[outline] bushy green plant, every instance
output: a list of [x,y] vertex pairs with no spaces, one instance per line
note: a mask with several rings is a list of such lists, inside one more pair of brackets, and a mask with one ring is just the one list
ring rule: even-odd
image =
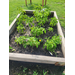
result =
[[31,34],[34,36],[38,36],[44,33],[46,33],[46,32],[45,28],[41,27],[40,28],[36,26],[35,28],[34,26],[30,28],[31,30]]
[[53,19],[52,17],[49,25],[53,27],[54,26],[59,22],[57,21],[56,17],[53,17]]
[[56,35],[52,37],[52,39],[49,38],[51,37],[45,38],[47,39],[44,45],[43,46],[44,49],[46,46],[47,50],[49,50],[50,52],[54,52],[54,48],[55,50],[58,44],[61,44],[61,40],[59,34],[58,36]]
[[48,9],[41,9],[43,10],[38,11],[40,10],[37,10],[33,12],[35,19],[35,20],[38,24],[39,26],[44,25],[47,21],[48,23],[48,17],[50,14],[50,10]]
[[51,27],[49,27],[48,30],[53,32],[53,28]]
[[41,44],[40,43],[36,37],[30,37],[26,36],[28,37],[23,36],[17,37],[19,38],[16,37],[14,38],[16,38],[15,41],[16,42],[18,43],[16,44],[22,44],[25,49],[27,45],[29,45],[33,47],[33,46],[37,46],[35,47],[39,48],[37,47]]
[[25,33],[25,30],[24,32],[25,28],[23,25],[24,24],[21,24],[17,26],[17,29],[18,33]]

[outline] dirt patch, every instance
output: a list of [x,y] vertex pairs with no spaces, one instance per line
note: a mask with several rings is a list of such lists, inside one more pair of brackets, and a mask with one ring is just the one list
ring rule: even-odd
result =
[[[56,33],[58,35],[57,31],[57,27],[56,26],[52,28],[54,29],[53,32],[49,32],[48,29],[49,26],[50,28],[49,23],[51,22],[46,22],[48,23],[45,23],[43,27],[46,29],[46,34],[43,34],[39,36],[40,37],[44,40],[43,41],[38,48],[34,47],[28,46],[25,48],[21,45],[16,45],[18,44],[14,41],[15,39],[15,37],[23,36],[30,35],[30,29],[28,25],[25,25],[25,30],[26,28],[25,32],[27,33],[23,34],[20,34],[18,33],[16,27],[15,29],[11,35],[10,34],[9,41],[9,45],[14,49],[16,50],[12,53],[19,53],[30,54],[43,55],[50,56],[54,56],[55,57],[57,54],[57,57],[63,57],[63,54],[61,49],[61,45],[58,45],[56,49],[55,48],[56,55],[55,54],[54,52],[53,55],[50,55],[49,51],[47,49],[43,49],[43,45],[45,42],[46,41],[45,38],[48,37],[52,38],[52,35],[53,37]],[[36,23],[35,26],[37,25]],[[50,17],[49,16],[49,18],[50,18]],[[39,37],[37,37],[37,38],[38,38]]]
[[[33,75],[33,71],[37,71],[38,73],[38,75],[43,75],[43,69],[45,73],[46,71],[49,72],[45,75],[55,75],[53,74],[58,75],[62,75],[63,70],[64,72],[65,67],[63,66],[57,66],[50,64],[45,64],[35,63],[23,62],[13,61],[9,61],[9,66],[10,64],[9,69],[9,75]],[[24,68],[26,68],[28,69],[24,72],[23,73]]]

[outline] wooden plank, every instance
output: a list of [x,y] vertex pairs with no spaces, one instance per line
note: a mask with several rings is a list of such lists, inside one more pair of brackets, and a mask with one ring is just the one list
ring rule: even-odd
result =
[[48,0],[45,0],[45,6],[47,1]]
[[31,62],[42,63],[51,64],[55,64],[57,61],[60,66],[62,65],[65,65],[65,58],[55,57],[46,56],[38,55],[25,54],[19,53],[9,53],[9,60],[14,60],[18,61]]
[[30,0],[30,4],[32,4],[32,0]]
[[25,3],[27,7],[27,0],[25,0]]
[[19,13],[17,16],[10,25],[9,28],[9,35],[12,33],[16,26],[17,17],[18,19],[20,15]]
[[[61,38],[62,42],[61,47],[62,47],[62,51],[65,58],[65,39],[60,25],[59,20],[58,21],[57,26],[58,34],[62,36]],[[54,18],[55,16],[58,20],[58,18],[55,11],[54,12]]]
[[44,6],[44,0],[42,0],[42,6]]

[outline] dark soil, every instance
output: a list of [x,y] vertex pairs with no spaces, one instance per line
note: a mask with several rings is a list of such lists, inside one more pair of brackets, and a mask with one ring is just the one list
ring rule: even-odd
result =
[[[38,75],[43,75],[43,69],[45,73],[47,70],[47,74],[45,75],[63,75],[62,72],[64,71],[65,67],[63,66],[57,66],[50,64],[45,64],[35,63],[23,62],[13,61],[9,61],[9,66],[10,64],[9,69],[9,75],[33,75],[33,71],[37,71],[38,73]],[[23,73],[24,68],[26,68],[28,69],[24,72]]]
[[[58,34],[57,31],[57,27],[56,26],[52,28],[55,30],[52,32],[50,32],[46,29],[48,29],[49,26],[50,28],[49,23],[48,21],[47,24],[46,22],[44,26],[43,26],[46,30],[46,34],[40,35],[39,38],[40,36],[43,40],[43,41],[38,48],[34,47],[27,46],[25,49],[22,45],[16,45],[18,44],[14,41],[15,39],[15,37],[23,36],[30,35],[30,31],[29,26],[25,25],[25,30],[26,28],[25,32],[27,33],[23,34],[20,34],[18,33],[16,27],[15,29],[11,35],[10,34],[9,41],[9,45],[14,49],[15,49],[14,53],[19,53],[30,54],[43,55],[50,56],[54,56],[58,55],[56,56],[59,57],[63,57],[63,54],[61,49],[61,45],[58,45],[56,49],[55,48],[56,55],[55,54],[54,52],[53,55],[50,55],[49,51],[47,49],[43,49],[43,44],[44,44],[46,40],[45,41],[45,37],[50,37],[50,38],[56,34]],[[35,23],[35,25],[36,25],[36,24]],[[38,38],[38,37],[37,36],[37,38]]]

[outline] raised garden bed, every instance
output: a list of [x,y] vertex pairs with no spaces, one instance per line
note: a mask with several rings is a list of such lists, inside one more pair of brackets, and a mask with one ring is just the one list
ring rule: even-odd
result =
[[[46,35],[45,33],[39,36],[43,39],[43,42],[40,43],[40,46],[37,47],[39,48],[28,46],[25,48],[24,49],[23,45],[17,45],[17,43],[13,40],[15,40],[15,36],[16,37],[22,36],[31,35],[30,33],[30,29],[29,29],[28,25],[25,25],[26,30],[24,31],[27,33],[23,34],[20,34],[18,33],[16,28],[17,24],[16,25],[17,21],[17,17],[18,19],[20,15],[19,13],[18,15],[14,21],[12,23],[9,28],[9,37],[10,35],[9,40],[9,45],[13,47],[13,49],[16,49],[11,53],[10,51],[9,55],[9,59],[11,60],[22,61],[32,62],[45,63],[53,64],[58,65],[64,66],[65,64],[65,57],[64,59],[65,55],[65,42],[64,44],[65,40],[61,29],[61,27],[58,20],[56,21],[58,21],[57,25],[52,28],[54,29],[53,32],[50,32],[48,31],[49,23],[45,23],[43,27],[46,29]],[[46,40],[43,38],[47,37],[51,37],[55,35],[56,33],[57,35],[60,34],[61,36],[61,45],[57,45],[57,48],[55,49],[56,55],[54,52],[53,55],[49,53],[50,52],[46,49],[47,48],[43,49],[43,44],[44,44]],[[31,10],[26,10],[26,14],[31,17],[32,15],[33,17],[33,11]],[[51,11],[51,16],[50,14],[49,18],[53,17],[56,17],[58,19],[55,11]],[[37,38],[39,37],[37,36],[36,36]],[[57,58],[56,56],[57,54]],[[36,23],[35,24],[36,26]]]

